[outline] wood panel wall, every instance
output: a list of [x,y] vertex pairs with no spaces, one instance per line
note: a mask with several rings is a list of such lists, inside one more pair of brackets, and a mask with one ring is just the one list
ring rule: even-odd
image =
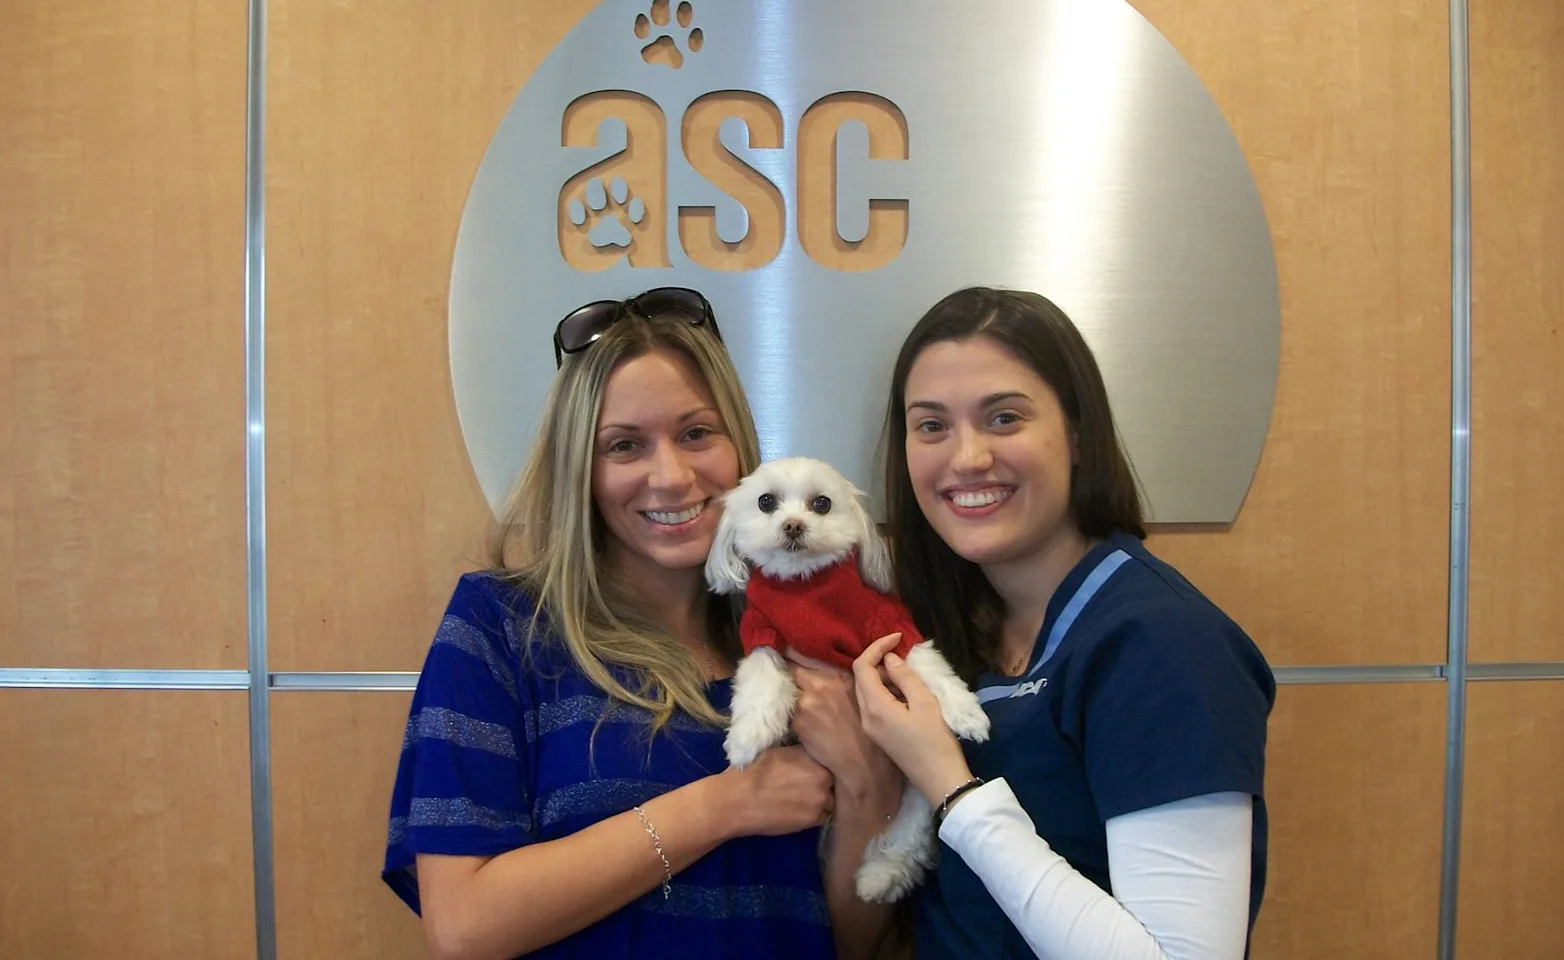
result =
[[271,663],[280,670],[416,670],[457,574],[478,564],[487,508],[466,455],[449,380],[446,313],[452,250],[468,187],[493,131],[523,81],[588,5],[483,0],[477,3],[322,3],[312,0],[269,2],[268,122],[268,481]]
[[[0,9],[0,330],[0,666],[242,669],[245,664],[243,266],[245,6],[166,0],[16,1]],[[457,573],[478,565],[487,509],[466,457],[449,381],[445,314],[452,249],[468,186],[497,123],[536,65],[593,4],[486,0],[460,5],[269,0],[266,128],[268,612],[274,671],[417,670]],[[1276,665],[1440,663],[1444,657],[1449,427],[1450,203],[1447,6],[1438,0],[1332,3],[1133,0],[1193,66],[1232,126],[1258,182],[1276,248],[1283,313],[1280,383],[1267,447],[1245,507],[1231,528],[1159,529],[1153,545],[1250,629]],[[11,731],[0,777],[0,862],[28,864],[0,879],[0,957],[254,955],[245,702],[241,693],[0,690],[0,729]],[[1474,280],[1473,656],[1490,660],[1564,660],[1564,604],[1547,589],[1561,579],[1560,395],[1564,177],[1564,17],[1550,0],[1483,0],[1472,5]],[[1257,959],[1430,957],[1436,936],[1445,688],[1435,683],[1282,688],[1270,749],[1271,883],[1255,941]],[[390,784],[408,701],[406,694],[276,692],[272,730],[279,956],[424,957],[418,923],[378,881]],[[1462,957],[1544,956],[1560,935],[1550,907],[1564,899],[1558,682],[1473,684],[1460,928]],[[698,116],[682,137],[711,138]]]
[[1486,0],[1471,7],[1472,196],[1473,216],[1473,435],[1471,653],[1478,660],[1564,660],[1564,498],[1559,495],[1564,471],[1564,269],[1564,8],[1550,0]]
[[378,878],[384,855],[391,792],[411,697],[410,693],[362,693],[299,691],[273,697],[274,804],[278,945],[278,960],[317,960],[321,958],[374,958],[378,960],[410,960],[428,955],[418,920]]
[[[246,663],[243,336],[244,145],[246,20],[244,6],[180,0],[0,4],[0,667],[239,669]],[[243,958],[255,954],[246,699],[242,692],[2,690],[0,694],[0,956],[22,960],[106,956]]]
[[0,791],[0,953],[9,960],[118,957],[238,960],[254,956],[253,872],[251,853],[247,706],[244,692],[19,690],[0,690],[0,730],[6,731]]
[[1227,117],[1255,175],[1275,245],[1283,316],[1278,393],[1264,454],[1243,509],[1230,529],[1184,531],[1156,538],[1152,545],[1254,634],[1275,664],[1359,664],[1442,661],[1444,649],[1449,436],[1449,163],[1447,5],[1437,0],[1323,3],[1136,0],[1135,5],[1183,54]]
[[1267,892],[1252,942],[1253,960],[1339,960],[1343,958],[1420,960],[1436,955],[1444,757],[1445,687],[1438,683],[1281,687],[1271,726],[1266,784],[1271,838]]
[[[1559,410],[1564,404],[1564,144],[1564,9],[1550,0],[1485,0],[1470,7],[1472,183],[1473,363],[1470,651],[1478,661],[1564,660],[1564,497],[1564,439]],[[1527,958],[1557,955],[1564,932],[1557,908],[1564,894],[1564,682],[1495,682],[1470,687],[1457,948],[1461,957]]]
[[1564,899],[1564,802],[1560,789],[1560,774],[1564,769],[1564,681],[1479,683],[1469,690],[1464,816],[1461,855],[1461,900],[1457,918],[1458,952],[1462,958],[1539,958],[1557,955],[1564,940],[1564,917],[1557,908]]
[[0,571],[0,634],[10,663],[62,667],[237,668],[245,664],[243,302],[245,50],[244,5],[214,5],[185,0],[99,0],[54,4],[27,0],[0,7],[0,309],[5,348],[0,354]]

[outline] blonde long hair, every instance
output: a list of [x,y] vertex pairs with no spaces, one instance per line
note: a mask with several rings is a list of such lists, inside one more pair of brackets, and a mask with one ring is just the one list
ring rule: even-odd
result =
[[[745,393],[726,350],[709,328],[692,326],[690,317],[668,309],[652,319],[627,314],[586,350],[566,356],[547,398],[542,424],[526,466],[491,537],[489,551],[493,572],[529,592],[536,602],[528,633],[533,643],[544,633],[537,628],[540,615],[566,648],[582,673],[611,698],[650,712],[654,734],[680,709],[706,724],[725,725],[726,719],[705,698],[706,671],[688,646],[676,640],[642,600],[604,574],[600,566],[607,535],[591,494],[596,428],[607,382],[618,365],[657,350],[671,351],[689,360],[704,380],[726,432],[737,452],[741,477],[756,469],[760,459],[758,439]],[[738,658],[737,607],[732,600],[711,596],[706,614],[711,639],[729,658]],[[614,669],[634,680],[622,683]]]

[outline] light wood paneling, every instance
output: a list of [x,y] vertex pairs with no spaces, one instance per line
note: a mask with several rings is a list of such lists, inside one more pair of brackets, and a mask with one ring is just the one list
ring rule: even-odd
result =
[[1253,634],[1275,664],[1434,662],[1443,658],[1448,500],[1449,242],[1448,11],[1442,0],[1352,0],[1340,3],[1229,3],[1224,0],[1133,0],[1136,7],[1181,51],[1228,119],[1253,171],[1266,209],[1277,257],[1283,322],[1278,394],[1265,452],[1245,505],[1231,530],[1182,530],[1156,535],[1152,548],[1181,569]]
[[0,666],[238,668],[245,663],[243,455],[243,258],[245,5],[179,0],[51,3],[44,0],[8,0],[0,12],[0,353]]
[[476,565],[489,512],[468,461],[453,401],[447,353],[447,302],[451,256],[467,190],[497,124],[531,71],[589,7],[588,3],[324,3],[314,0],[276,0],[269,4],[268,257],[268,458],[272,666],[288,670],[416,669],[458,572]]
[[1471,556],[1471,655],[1476,660],[1564,660],[1564,486],[1564,430],[1560,426],[1564,402],[1564,7],[1554,0],[1496,0],[1471,5],[1471,110],[1473,245],[1473,480]]
[[0,951],[9,960],[110,957],[239,960],[255,957],[248,762],[247,701],[243,692],[20,690],[0,690],[0,729],[7,731],[0,791]]
[[274,831],[276,856],[278,960],[315,960],[319,958],[420,958],[428,956],[419,920],[380,880],[392,788],[411,696],[405,693],[353,693],[297,692],[273,696]]
[[1482,682],[1469,686],[1459,914],[1457,923],[1458,955],[1489,960],[1522,960],[1558,956],[1564,943],[1564,917],[1558,909],[1564,901],[1564,736],[1564,682]]
[[1435,955],[1438,911],[1446,689],[1442,683],[1346,686],[1282,687],[1271,723],[1267,783],[1271,828],[1268,889],[1253,942],[1254,960],[1417,960]]

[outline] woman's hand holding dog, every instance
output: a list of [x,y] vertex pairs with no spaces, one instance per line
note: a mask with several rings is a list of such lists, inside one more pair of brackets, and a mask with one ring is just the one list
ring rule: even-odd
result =
[[866,902],[857,892],[856,879],[870,841],[886,831],[900,807],[906,781],[887,755],[865,735],[854,692],[851,673],[789,651],[789,671],[798,691],[791,727],[806,750],[835,774],[835,808],[827,841],[825,886],[840,954],[843,958],[876,956],[872,948],[881,939],[891,919],[890,909],[880,904]]
[[793,718],[793,731],[811,756],[835,775],[836,818],[860,816],[881,825],[898,810],[905,779],[890,758],[864,732],[850,673],[789,651],[790,672],[799,692]]
[[972,777],[960,744],[943,719],[939,702],[913,671],[893,651],[900,638],[894,634],[876,641],[854,663],[853,669],[858,706],[862,715],[864,731],[892,760],[933,805],[938,805],[946,794]]
[[726,808],[723,812],[731,837],[759,835],[786,835],[822,824],[831,808],[833,779],[829,770],[811,758],[802,746],[779,746],[766,749],[745,769],[730,767],[716,778],[725,786]]

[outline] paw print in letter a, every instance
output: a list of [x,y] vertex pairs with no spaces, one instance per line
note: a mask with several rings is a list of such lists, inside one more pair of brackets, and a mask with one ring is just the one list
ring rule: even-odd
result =
[[626,220],[631,224],[639,224],[645,217],[645,205],[640,198],[631,197],[627,182],[621,177],[614,177],[606,187],[601,178],[594,178],[586,183],[584,198],[573,198],[568,202],[568,214],[572,223],[579,227],[588,227],[588,240],[595,248],[614,247],[628,248],[632,240]]
[[635,37],[645,41],[651,36],[653,25],[659,29],[660,35],[642,48],[641,55],[646,63],[661,63],[678,70],[683,64],[685,52],[694,53],[701,49],[704,40],[703,31],[699,27],[691,29],[693,18],[693,6],[686,0],[677,4],[674,16],[679,31],[684,32],[683,51],[680,43],[668,29],[670,21],[669,9],[671,0],[653,0],[649,14],[644,13],[637,16],[634,26]]

